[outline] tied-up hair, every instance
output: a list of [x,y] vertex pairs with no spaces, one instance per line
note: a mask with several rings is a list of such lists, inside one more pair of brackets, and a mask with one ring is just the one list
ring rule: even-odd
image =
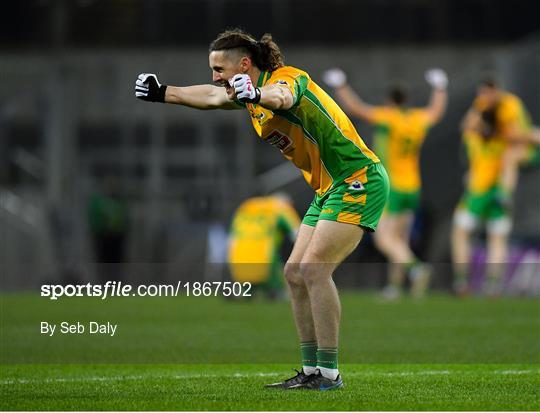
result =
[[217,38],[210,44],[209,52],[216,51],[221,51],[238,50],[250,57],[257,68],[264,71],[273,71],[284,66],[283,56],[279,48],[272,38],[271,34],[267,33],[263,35],[259,41],[249,34],[239,29],[232,29],[219,34]]

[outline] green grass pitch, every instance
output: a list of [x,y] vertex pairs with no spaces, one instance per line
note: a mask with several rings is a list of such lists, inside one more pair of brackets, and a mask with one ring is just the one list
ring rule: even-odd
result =
[[[339,391],[323,392],[267,390],[262,386],[293,374],[292,367],[298,367],[298,345],[288,303],[250,302],[227,302],[218,298],[143,298],[104,300],[85,298],[64,299],[54,302],[28,294],[5,294],[1,296],[1,343],[0,405],[2,410],[540,410],[540,301],[511,299],[491,300],[473,299],[459,300],[445,295],[436,295],[420,301],[405,299],[396,303],[381,303],[375,295],[343,292],[343,314],[340,356],[345,388]],[[47,338],[38,332],[41,320],[53,322],[98,320],[118,323],[118,333],[113,337],[80,335],[58,335]]]

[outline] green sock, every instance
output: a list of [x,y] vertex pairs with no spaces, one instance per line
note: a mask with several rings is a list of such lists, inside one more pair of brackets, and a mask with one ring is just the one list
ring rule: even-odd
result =
[[316,368],[317,366],[317,341],[310,341],[308,342],[302,342],[300,343],[302,359],[302,365],[304,366]]
[[326,368],[331,369],[338,369],[338,348],[319,348],[316,353],[317,357],[317,366]]

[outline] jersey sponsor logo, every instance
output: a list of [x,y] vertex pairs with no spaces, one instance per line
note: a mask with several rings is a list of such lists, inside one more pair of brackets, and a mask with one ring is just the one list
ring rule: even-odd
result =
[[278,80],[274,83],[277,84],[284,85],[288,86],[288,83],[284,80]]
[[292,139],[287,136],[276,130],[273,130],[264,140],[278,149],[283,152],[292,147]]
[[348,188],[349,190],[360,191],[358,190],[363,190],[364,188],[363,184],[360,181],[356,180],[351,183],[351,184]]
[[333,214],[334,212],[334,210],[330,208],[326,208],[326,209],[321,210],[321,214]]

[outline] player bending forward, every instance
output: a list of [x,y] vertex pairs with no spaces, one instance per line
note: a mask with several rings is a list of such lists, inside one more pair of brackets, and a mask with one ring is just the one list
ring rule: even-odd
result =
[[135,94],[138,98],[149,101],[178,104],[199,109],[248,109],[253,125],[260,138],[277,148],[302,171],[305,178],[316,194],[302,222],[297,239],[284,271],[291,295],[293,313],[300,340],[303,368],[297,375],[287,380],[268,386],[289,389],[300,388],[322,390],[336,389],[344,386],[338,370],[338,340],[341,308],[337,290],[332,278],[333,270],[356,248],[362,237],[363,231],[374,231],[383,211],[388,193],[388,176],[375,154],[367,148],[350,121],[336,103],[302,70],[284,65],[282,54],[270,35],[266,34],[258,41],[248,34],[237,29],[221,33],[209,46],[209,63],[215,84],[180,87],[161,85],[154,74],[142,73],[136,80]]

